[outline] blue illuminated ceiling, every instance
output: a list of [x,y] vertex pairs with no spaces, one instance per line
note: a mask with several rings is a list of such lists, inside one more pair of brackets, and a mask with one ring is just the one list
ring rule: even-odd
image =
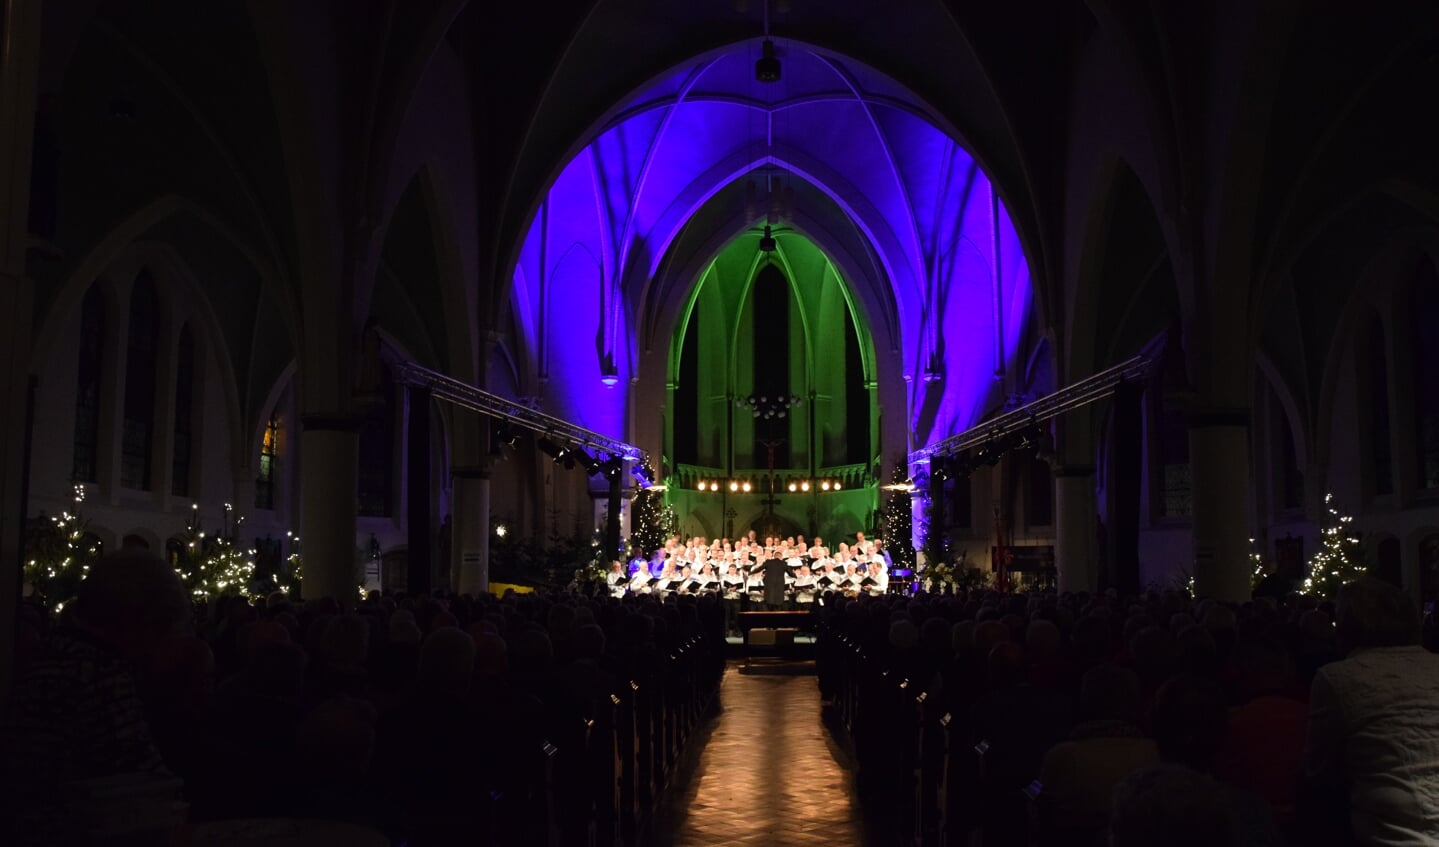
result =
[[[834,256],[896,378],[902,380],[910,438],[922,442],[968,426],[994,403],[995,375],[1017,357],[1032,301],[1027,266],[1007,214],[975,161],[904,88],[863,65],[807,45],[780,41],[783,80],[767,85],[753,79],[760,44],[755,40],[702,57],[649,84],[610,112],[559,170],[547,194],[536,202],[534,218],[516,261],[512,300],[520,359],[545,391],[547,406],[610,434],[625,431],[625,394],[645,344],[671,338],[677,308],[705,262],[738,237],[754,238],[767,219],[766,186],[774,179],[795,198],[774,225],[801,231]],[[621,390],[606,392],[599,387],[603,375],[617,376]]]

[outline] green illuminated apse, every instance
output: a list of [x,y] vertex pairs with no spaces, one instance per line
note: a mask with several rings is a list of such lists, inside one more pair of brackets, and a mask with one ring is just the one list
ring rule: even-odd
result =
[[877,494],[871,472],[878,453],[879,409],[875,401],[874,350],[871,336],[838,270],[821,249],[802,233],[780,228],[772,252],[761,251],[759,231],[746,232],[726,246],[703,270],[671,340],[666,454],[672,466],[670,500],[680,517],[680,533],[714,538],[746,532],[817,535],[838,539],[872,527]]

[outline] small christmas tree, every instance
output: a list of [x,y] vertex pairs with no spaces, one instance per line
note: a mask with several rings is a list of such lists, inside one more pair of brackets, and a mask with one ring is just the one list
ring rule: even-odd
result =
[[1360,540],[1349,531],[1348,526],[1352,521],[1352,516],[1343,515],[1332,505],[1333,493],[1326,495],[1325,501],[1328,517],[1321,530],[1321,546],[1309,562],[1309,573],[1301,587],[1305,594],[1313,594],[1328,600],[1336,599],[1339,587],[1362,576],[1367,569]]
[[[639,556],[647,557],[664,545],[673,521],[673,509],[663,502],[663,492],[646,488],[641,490],[635,498],[631,514],[631,533],[629,542]],[[644,479],[653,479],[653,469],[647,462],[640,470]]]
[[171,564],[194,600],[205,600],[227,595],[245,594],[250,591],[254,573],[255,550],[241,548],[234,536],[223,534],[209,537],[200,527],[198,515],[191,519],[183,536],[170,546]]
[[85,498],[85,487],[81,484],[75,484],[72,507],[57,517],[40,517],[34,522],[28,534],[23,579],[29,591],[57,612],[77,593],[78,587],[100,555],[99,543],[88,532],[81,508]]
[[888,552],[895,568],[913,570],[915,562],[915,554],[913,543],[912,496],[910,490],[897,488],[905,482],[899,479],[897,472],[894,487],[889,490],[882,513],[882,530],[881,535],[884,546]]
[[1251,583],[1251,593],[1256,590],[1266,575],[1265,572],[1264,561],[1260,552],[1252,548],[1256,540],[1252,538],[1249,541],[1251,545],[1251,550],[1249,554],[1249,559],[1251,567],[1250,581]]

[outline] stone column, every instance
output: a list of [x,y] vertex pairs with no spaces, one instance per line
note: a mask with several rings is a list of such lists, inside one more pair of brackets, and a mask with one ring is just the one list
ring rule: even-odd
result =
[[1192,472],[1192,515],[1195,589],[1198,596],[1240,603],[1250,597],[1248,553],[1250,532],[1248,510],[1250,499],[1249,422],[1247,410],[1225,410],[1191,415],[1189,422],[1190,459]]
[[309,602],[331,595],[347,605],[354,605],[359,581],[356,572],[356,518],[358,510],[358,422],[351,418],[308,417],[303,420],[301,473],[303,576],[302,595]]
[[453,469],[453,502],[451,518],[452,544],[452,572],[458,575],[455,581],[457,593],[473,595],[489,590],[490,472],[486,467],[470,467]]
[[431,432],[430,428],[431,394],[428,388],[411,386],[408,390],[408,416],[407,439],[408,456],[406,481],[408,490],[407,498],[408,560],[407,586],[410,593],[430,593],[436,568],[433,559],[432,537],[431,468]]
[[0,592],[0,703],[5,701],[14,664],[12,660],[24,526],[28,513],[26,479],[28,423],[33,396],[30,377],[30,362],[34,287],[26,272],[31,174],[41,36],[41,0],[15,0],[3,6],[0,42],[0,469]]
[[1095,468],[1091,465],[1071,465],[1057,468],[1054,473],[1055,515],[1055,558],[1059,591],[1095,591],[1098,586],[1098,567],[1096,542],[1097,502],[1094,485]]

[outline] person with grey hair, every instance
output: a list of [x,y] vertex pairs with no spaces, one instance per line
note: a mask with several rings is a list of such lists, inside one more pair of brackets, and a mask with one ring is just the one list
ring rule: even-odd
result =
[[1176,764],[1161,764],[1134,771],[1114,788],[1108,843],[1112,847],[1223,847],[1240,843],[1233,821],[1226,808],[1226,798],[1222,786],[1205,775]]
[[1439,658],[1419,646],[1419,616],[1410,596],[1397,587],[1368,578],[1342,586],[1337,601],[1338,644],[1347,657],[1319,668],[1312,683],[1305,755],[1305,775],[1311,805],[1318,810],[1348,807],[1348,823],[1355,842],[1361,845],[1439,845]]
[[137,691],[135,673],[190,621],[191,607],[177,574],[160,556],[145,550],[127,549],[97,562],[81,585],[59,628],[44,641],[15,684],[0,724],[0,841],[7,844],[68,843],[84,838],[84,811],[69,805],[78,785],[101,778],[123,776],[162,782],[170,775],[154,742]]

